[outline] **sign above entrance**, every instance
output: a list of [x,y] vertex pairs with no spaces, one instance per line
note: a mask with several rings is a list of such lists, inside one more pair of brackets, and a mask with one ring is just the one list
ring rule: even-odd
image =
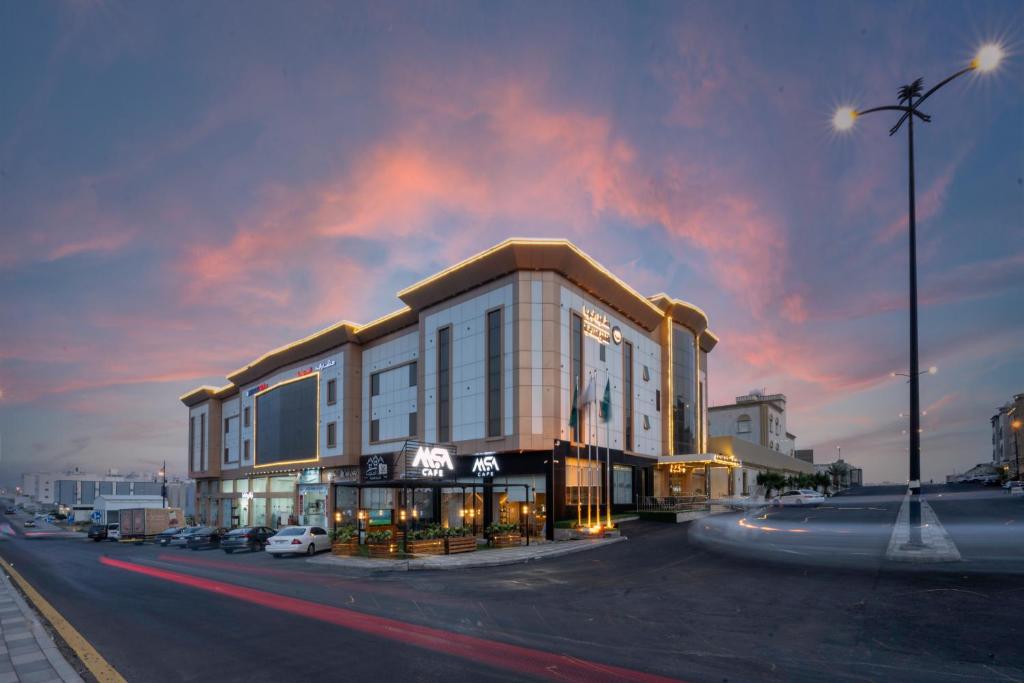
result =
[[594,308],[583,305],[582,310],[583,334],[587,335],[602,344],[607,345],[611,338],[611,328],[607,315]]
[[471,471],[475,476],[482,477],[490,477],[500,472],[500,468],[498,460],[495,455],[481,455],[474,457]]
[[402,453],[404,460],[404,479],[438,479],[451,478],[455,476],[455,467],[453,459],[455,452],[454,447],[444,444],[435,444],[412,441],[406,441]]
[[360,466],[359,470],[362,481],[385,481],[393,478],[393,454],[375,454],[360,457]]

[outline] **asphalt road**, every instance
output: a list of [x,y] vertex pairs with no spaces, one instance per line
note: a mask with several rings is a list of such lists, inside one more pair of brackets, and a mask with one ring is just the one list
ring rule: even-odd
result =
[[[274,560],[264,554],[232,554],[69,540],[35,540],[0,533],[0,552],[130,681],[276,681],[318,677],[330,680],[599,680],[788,681],[857,680],[944,681],[1024,679],[1024,666],[1019,647],[1024,630],[1024,576],[1010,575],[809,566],[740,557],[691,542],[687,525],[624,524],[628,541],[592,551],[524,565],[474,570],[369,574],[292,559]],[[883,489],[863,504],[838,505],[820,518],[836,526],[882,525],[894,512]],[[811,524],[788,510],[770,523],[780,526]]]

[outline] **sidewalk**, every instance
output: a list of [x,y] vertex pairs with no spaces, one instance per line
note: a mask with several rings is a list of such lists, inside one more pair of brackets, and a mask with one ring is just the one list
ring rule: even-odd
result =
[[0,571],[0,635],[4,639],[0,643],[0,683],[81,683],[82,679],[66,661],[36,615],[20,595],[11,585],[9,577]]
[[312,563],[363,569],[374,571],[449,570],[482,567],[489,567],[523,563],[595,549],[627,540],[625,536],[599,539],[534,543],[529,546],[471,552],[452,555],[429,555],[400,560],[375,559],[327,554],[307,560]]

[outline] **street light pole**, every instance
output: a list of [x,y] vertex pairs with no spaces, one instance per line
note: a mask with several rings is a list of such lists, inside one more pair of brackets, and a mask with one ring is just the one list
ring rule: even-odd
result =
[[1015,458],[1016,472],[1018,483],[1022,480],[1020,467],[1019,452],[1019,439],[1022,422],[1019,418],[1011,422],[1011,426],[1013,430],[1014,434]]
[[988,72],[996,69],[1004,54],[998,45],[987,45],[981,48],[969,66],[944,79],[922,95],[923,80],[919,78],[898,90],[898,104],[871,108],[859,111],[848,107],[838,108],[833,118],[833,126],[840,131],[851,129],[857,118],[865,114],[883,111],[898,111],[903,114],[889,132],[891,137],[906,121],[908,134],[908,226],[909,248],[909,371],[910,397],[909,466],[908,486],[910,497],[910,545],[921,545],[920,512],[920,409],[919,384],[918,317],[916,250],[916,213],[914,147],[913,129],[915,116],[925,123],[930,122],[930,116],[919,111],[919,106],[940,88],[962,75],[974,71]]

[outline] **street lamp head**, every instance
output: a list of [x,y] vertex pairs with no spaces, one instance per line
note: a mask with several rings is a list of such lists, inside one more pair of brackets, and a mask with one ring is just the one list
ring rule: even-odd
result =
[[847,106],[843,106],[836,109],[832,119],[832,126],[837,131],[844,132],[852,129],[858,113],[851,107]]
[[1011,427],[1016,431],[1021,429],[1023,423],[1020,419],[1016,419],[1011,422]]
[[938,369],[936,366],[932,366],[928,368],[928,373],[933,375],[937,373]]
[[990,72],[996,69],[1004,56],[1004,52],[1001,46],[997,44],[986,44],[981,47],[972,61],[971,66],[975,69],[981,72]]

